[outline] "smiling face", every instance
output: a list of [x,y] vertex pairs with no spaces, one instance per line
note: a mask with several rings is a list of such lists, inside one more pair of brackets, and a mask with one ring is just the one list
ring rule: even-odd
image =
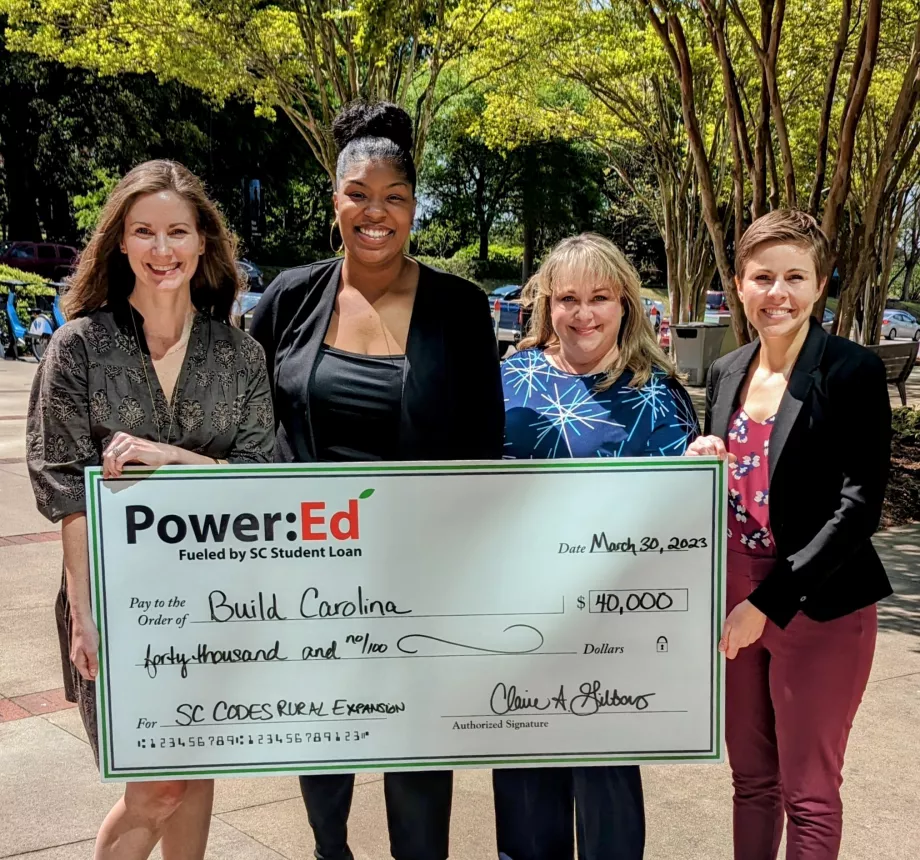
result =
[[812,254],[808,248],[780,242],[768,242],[756,247],[750,256],[743,272],[736,280],[739,296],[743,304],[747,318],[762,337],[795,337],[808,322],[814,306],[821,294],[825,279],[819,280]]
[[197,269],[205,243],[204,237],[198,232],[195,208],[175,191],[165,190],[138,197],[128,211],[124,223],[123,248],[135,277],[135,288],[159,293],[189,288],[190,282]]
[[550,313],[553,330],[558,338],[563,358],[572,366],[596,365],[616,347],[624,312],[623,304],[615,286],[609,282],[599,282],[590,276],[584,277],[576,272],[558,281],[550,301]]
[[402,254],[409,236],[415,214],[415,201],[411,186],[405,177],[389,163],[380,161],[360,161],[352,165],[341,179],[333,198],[335,211],[346,253],[366,265],[377,266],[391,261]]

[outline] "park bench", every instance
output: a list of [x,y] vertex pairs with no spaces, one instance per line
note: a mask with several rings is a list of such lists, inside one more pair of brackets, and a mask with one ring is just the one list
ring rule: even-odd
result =
[[920,347],[920,341],[894,343],[888,342],[867,346],[868,349],[876,353],[882,359],[886,372],[886,378],[889,385],[895,385],[898,389],[903,407],[907,405],[906,382],[914,367]]

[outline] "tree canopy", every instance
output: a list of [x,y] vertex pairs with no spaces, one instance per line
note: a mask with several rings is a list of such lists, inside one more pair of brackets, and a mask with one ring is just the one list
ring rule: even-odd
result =
[[330,126],[338,108],[355,99],[390,100],[408,109],[416,128],[416,160],[420,163],[432,121],[447,101],[516,59],[513,52],[496,65],[472,71],[466,61],[475,50],[502,33],[503,12],[498,0],[233,0],[160,0],[154,3],[136,0],[0,0],[0,11],[8,14],[8,47],[110,75],[125,72],[151,72],[163,80],[178,80],[221,102],[239,95],[253,100],[258,111],[272,116],[277,110],[287,114],[330,176],[334,174],[335,151]]

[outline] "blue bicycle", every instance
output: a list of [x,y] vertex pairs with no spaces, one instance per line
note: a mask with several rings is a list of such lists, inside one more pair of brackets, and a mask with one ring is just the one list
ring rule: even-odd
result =
[[51,312],[37,310],[26,334],[26,344],[36,359],[40,361],[50,341],[51,336],[56,329],[64,325],[65,321],[60,305],[60,293],[54,296]]
[[25,285],[24,283],[7,281],[4,285],[8,287],[8,292],[4,312],[0,317],[0,347],[4,356],[15,359],[19,358],[19,353],[26,350],[25,338],[27,330],[20,318],[16,306],[16,296],[15,287]]

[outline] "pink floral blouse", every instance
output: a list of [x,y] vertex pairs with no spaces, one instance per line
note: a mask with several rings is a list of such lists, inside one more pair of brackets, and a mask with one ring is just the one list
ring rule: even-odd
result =
[[762,423],[755,422],[739,407],[732,420],[726,443],[728,452],[737,456],[737,461],[731,466],[729,478],[729,536],[728,549],[757,556],[772,556],[776,553],[769,523],[769,443],[775,420],[775,415]]

